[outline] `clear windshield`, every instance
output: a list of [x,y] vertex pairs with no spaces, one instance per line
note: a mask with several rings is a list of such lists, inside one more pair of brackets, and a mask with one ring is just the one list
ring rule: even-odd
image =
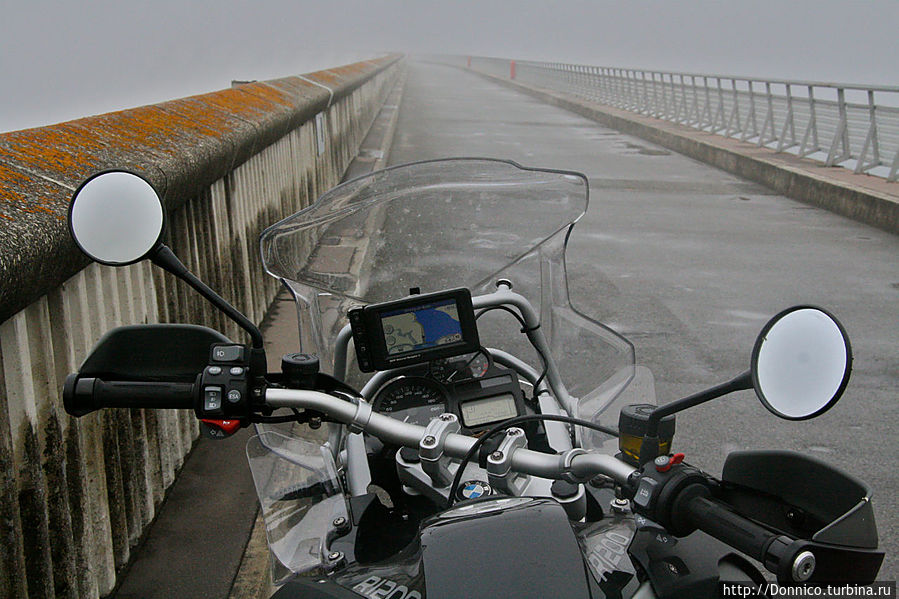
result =
[[[379,171],[335,187],[309,207],[267,229],[261,237],[261,250],[267,272],[287,283],[298,304],[301,351],[319,354],[323,371],[335,372],[335,344],[351,307],[401,298],[417,287],[424,293],[465,286],[475,295],[493,292],[497,279],[505,278],[534,305],[560,374],[571,395],[585,400],[580,415],[591,419],[601,413],[608,422],[608,404],[634,376],[634,347],[625,339],[574,309],[569,300],[564,251],[572,228],[588,207],[588,180],[579,173],[524,168],[511,162],[487,159],[450,159],[414,163]],[[511,316],[495,310],[477,322],[482,345],[514,354],[539,372],[543,365]],[[360,388],[365,378],[350,365],[346,379]]]
[[[514,291],[528,299],[539,316],[539,326],[578,417],[615,427],[620,409],[628,403],[654,403],[652,378],[647,370],[635,367],[633,346],[613,331],[576,310],[569,301],[564,252],[574,226],[588,208],[588,182],[582,174],[525,168],[510,162],[486,159],[452,159],[414,163],[376,172],[335,187],[309,207],[265,230],[260,241],[265,270],[285,283],[297,301],[301,351],[318,354],[322,368],[362,390],[368,378],[356,368],[352,354],[345,359],[347,314],[352,307],[402,298],[414,287],[424,293],[466,286],[473,296],[492,294],[498,279],[511,280]],[[247,448],[276,561],[290,572],[304,572],[323,563],[322,547],[331,523],[347,510],[334,487],[336,479],[328,445],[296,439],[306,427],[295,427],[286,436],[266,429]],[[480,343],[498,355],[502,351],[526,363],[534,380],[543,368],[542,360],[522,332],[520,323],[505,311],[492,310],[477,320]],[[580,445],[609,454],[619,451],[615,438],[578,430]]]

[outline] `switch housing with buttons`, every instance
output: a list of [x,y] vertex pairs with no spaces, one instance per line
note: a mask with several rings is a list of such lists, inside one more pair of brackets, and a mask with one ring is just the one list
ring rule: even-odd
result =
[[[249,415],[248,403],[249,393],[249,353],[246,346],[235,344],[214,344],[210,350],[210,363],[204,370],[200,377],[201,402],[197,410],[198,417],[202,420],[238,420]],[[217,439],[222,435],[216,435]]]

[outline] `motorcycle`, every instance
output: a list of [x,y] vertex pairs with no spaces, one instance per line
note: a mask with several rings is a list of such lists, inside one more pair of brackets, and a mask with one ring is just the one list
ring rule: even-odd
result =
[[105,171],[87,180],[74,194],[68,219],[77,246],[97,262],[116,266],[148,259],[187,282],[249,333],[250,344],[234,342],[212,329],[193,325],[141,325],[116,328],[105,335],[64,387],[64,407],[73,417],[110,407],[193,409],[209,435],[223,439],[242,427],[256,426],[246,449],[266,526],[278,599],[294,597],[685,597],[718,596],[733,584],[762,596],[769,577],[781,584],[872,583],[882,562],[869,487],[839,468],[802,453],[776,450],[738,451],[729,454],[719,479],[688,463],[675,450],[676,413],[736,391],[753,389],[766,408],[783,419],[802,420],[821,415],[838,401],[850,376],[852,355],[847,333],[833,315],[815,306],[792,306],[773,317],[757,336],[748,370],[722,384],[676,401],[658,404],[650,371],[636,363],[634,346],[611,329],[579,312],[570,302],[564,252],[576,223],[588,209],[588,180],[580,173],[529,168],[493,159],[444,159],[392,167],[341,184],[307,208],[264,230],[260,242],[265,270],[282,281],[297,302],[301,351],[283,356],[281,372],[267,373],[261,333],[254,324],[189,272],[163,242],[165,211],[155,189],[142,177],[126,171]]

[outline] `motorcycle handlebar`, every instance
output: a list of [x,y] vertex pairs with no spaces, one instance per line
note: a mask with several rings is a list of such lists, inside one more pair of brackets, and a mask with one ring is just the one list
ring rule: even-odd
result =
[[[712,499],[706,486],[695,482],[678,493],[671,508],[671,514],[679,514],[676,528],[700,529],[736,549],[761,561],[769,571],[776,573],[780,582],[798,582],[807,580],[814,570],[814,556],[805,549],[806,543],[771,531],[730,510]],[[358,431],[364,431],[386,442],[418,449],[426,432],[425,427],[400,421],[372,411],[370,404],[360,400],[354,403],[321,392],[271,388],[266,390],[265,401],[269,407],[302,408],[317,411]],[[638,470],[614,457],[581,450],[573,450],[560,455],[553,455],[520,448],[511,454],[511,469],[516,472],[551,479],[562,479],[569,476],[577,480],[588,480],[600,474],[610,477],[623,486],[633,487]],[[443,440],[443,453],[451,457],[463,458],[475,442],[475,438],[450,432]]]
[[[324,393],[314,391],[268,388],[265,394],[265,403],[270,407],[301,408],[316,411],[358,430],[362,430],[384,441],[407,447],[418,448],[425,433],[425,427],[400,421],[371,411],[371,405],[361,401],[355,404]],[[516,472],[552,479],[560,479],[568,473],[578,478],[588,479],[600,474],[608,476],[622,484],[627,484],[629,479],[636,471],[633,467],[611,456],[584,452],[571,455],[567,464],[565,456],[546,454],[522,448],[512,453],[511,466]],[[450,433],[445,438],[443,448],[445,454],[451,457],[464,458],[476,440],[466,435]]]
[[63,392],[64,405],[67,412],[74,416],[81,416],[102,408],[142,408],[165,409],[194,409],[196,401],[195,384],[180,382],[107,381],[94,377],[79,377],[76,373],[67,377]]
[[[814,570],[814,556],[806,550],[807,543],[771,531],[732,511],[712,498],[706,485],[694,483],[681,490],[673,500],[669,513],[677,515],[672,530],[701,530],[761,562],[783,582],[798,582],[806,580]],[[115,407],[165,409],[196,409],[198,392],[196,383],[169,382],[110,381],[73,374],[66,378],[63,396],[66,411],[73,416],[81,416],[101,408]],[[386,442],[418,449],[425,435],[426,427],[400,421],[372,411],[371,405],[361,399],[354,403],[319,391],[269,388],[265,392],[265,403],[268,407],[306,409],[327,415],[329,419],[348,425],[351,430],[364,431]],[[588,480],[598,475],[608,476],[623,486],[633,487],[639,470],[614,457],[577,449],[559,455],[541,453],[520,447],[511,454],[511,469],[519,473],[552,479]],[[443,452],[450,457],[463,458],[475,443],[475,438],[450,432],[443,440]]]

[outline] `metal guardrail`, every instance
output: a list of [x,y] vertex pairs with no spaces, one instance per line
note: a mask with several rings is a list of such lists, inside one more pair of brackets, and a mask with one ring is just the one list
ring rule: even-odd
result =
[[899,86],[870,86],[833,83],[738,77],[721,75],[669,72],[479,57],[470,57],[466,64],[497,75],[572,94],[594,102],[751,143],[778,151],[819,160],[830,166],[836,165],[895,181],[899,175]]

